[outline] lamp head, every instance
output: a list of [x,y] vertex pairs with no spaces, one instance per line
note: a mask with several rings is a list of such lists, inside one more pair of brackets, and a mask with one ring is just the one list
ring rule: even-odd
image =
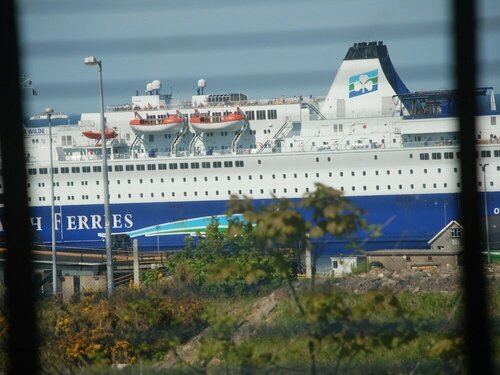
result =
[[101,62],[97,60],[96,57],[92,56],[89,56],[84,59],[85,66],[86,65],[96,65],[100,63]]
[[490,164],[488,163],[480,163],[479,165],[481,168],[483,172],[485,172],[485,168]]
[[45,109],[45,114],[48,116],[52,115],[54,112],[53,108],[48,107],[48,108]]

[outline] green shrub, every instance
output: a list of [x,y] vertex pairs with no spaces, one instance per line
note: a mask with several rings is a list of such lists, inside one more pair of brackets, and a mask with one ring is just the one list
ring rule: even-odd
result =
[[160,360],[172,347],[190,338],[206,326],[203,316],[204,304],[197,298],[178,297],[166,294],[159,288],[144,288],[140,291],[134,290],[119,291],[110,299],[94,293],[86,293],[77,303],[64,303],[54,300],[43,301],[38,308],[41,343],[41,361],[44,373],[72,373],[78,369],[90,366],[108,368],[111,363],[134,363],[140,358],[144,360]]
[[[295,277],[293,256],[279,251],[272,253],[262,251],[258,249],[258,245],[251,231],[243,230],[235,234],[229,230],[226,234],[219,232],[217,220],[213,220],[208,227],[204,238],[200,235],[195,245],[190,237],[187,241],[185,249],[169,257],[167,261],[167,268],[172,275],[172,282],[178,286],[183,285],[203,291],[211,295],[221,294],[226,295],[236,295],[259,292],[271,286],[280,285],[286,281],[287,277]],[[289,272],[282,274],[277,266],[280,261],[285,264]]]

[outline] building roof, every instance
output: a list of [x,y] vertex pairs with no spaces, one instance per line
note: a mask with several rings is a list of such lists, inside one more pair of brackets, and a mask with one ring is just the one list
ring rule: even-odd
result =
[[462,250],[444,250],[422,249],[384,249],[382,250],[376,250],[367,252],[365,256],[394,256],[427,255],[434,255],[432,256],[441,255],[454,255],[458,254],[462,252]]
[[330,259],[347,259],[362,258],[366,257],[366,254],[358,254],[354,255],[340,255],[330,256]]

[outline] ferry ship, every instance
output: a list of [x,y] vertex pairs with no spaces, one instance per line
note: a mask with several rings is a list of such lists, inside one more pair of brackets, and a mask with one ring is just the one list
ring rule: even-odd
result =
[[[365,210],[368,223],[381,225],[381,236],[374,238],[362,238],[365,249],[396,248],[426,248],[428,240],[449,222],[459,218],[460,175],[456,92],[452,90],[411,92],[402,81],[391,61],[384,42],[360,42],[351,46],[339,67],[326,96],[277,97],[266,100],[254,100],[242,93],[206,94],[206,81],[199,80],[196,94],[189,99],[179,100],[161,92],[161,82],[156,80],[147,85],[145,94],[132,96],[130,104],[107,106],[105,114],[112,236],[137,239],[141,249],[175,249],[183,246],[185,237],[201,231],[215,216],[222,230],[227,224],[226,210],[230,195],[249,196],[259,205],[266,205],[275,196],[298,200],[319,182],[340,190],[357,206]],[[100,113],[83,113],[77,124],[52,126],[56,241],[58,247],[104,247],[104,220]],[[500,245],[500,114],[496,107],[493,87],[476,89],[480,110],[477,116],[477,166],[488,165],[477,177],[478,190],[487,200],[491,247]],[[29,202],[32,212],[31,222],[37,242],[51,244],[50,149],[48,126],[25,126]],[[346,244],[331,238],[326,247],[346,253]]]

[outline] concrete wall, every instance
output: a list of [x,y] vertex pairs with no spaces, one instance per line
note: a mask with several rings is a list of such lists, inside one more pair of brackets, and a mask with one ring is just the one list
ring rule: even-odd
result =
[[463,242],[462,236],[463,230],[462,226],[457,222],[453,220],[446,225],[443,229],[432,238],[429,242],[432,250],[457,251],[462,250]]
[[341,256],[337,257],[330,257],[331,263],[331,275],[337,277],[343,276],[347,274],[351,274],[354,269],[360,266],[358,263],[358,257]]
[[454,254],[434,254],[428,252],[421,254],[405,253],[389,254],[368,254],[368,263],[375,262],[381,262],[386,269],[397,271],[407,269],[439,267],[440,268],[450,267],[455,268],[460,265],[459,259],[460,255],[456,253]]
[[90,290],[98,292],[102,292],[106,291],[107,286],[106,279],[105,275],[96,276],[86,275],[77,276],[73,275],[66,275],[62,282],[62,286],[63,302],[69,302],[74,295],[78,296],[82,291],[86,290]]
[[443,250],[458,251],[462,249],[462,237],[451,237],[451,229],[449,229],[436,239],[431,245],[431,249],[436,250]]

